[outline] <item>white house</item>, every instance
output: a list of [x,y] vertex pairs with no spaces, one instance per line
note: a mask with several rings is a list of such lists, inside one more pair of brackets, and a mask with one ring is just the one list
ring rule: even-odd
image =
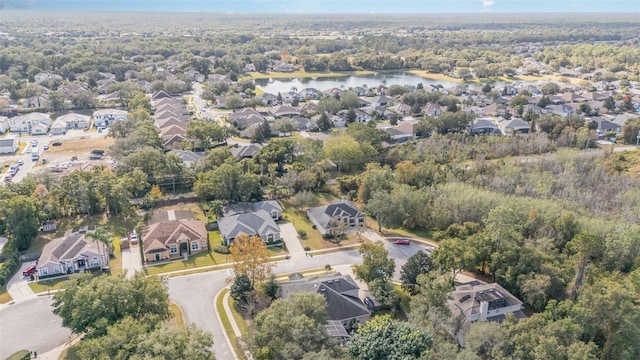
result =
[[31,130],[37,124],[43,124],[38,131],[42,131],[42,128],[46,128],[43,133],[46,133],[51,125],[51,119],[49,115],[43,113],[37,112],[34,112],[19,116],[9,119],[9,125],[11,132],[16,133],[36,133]]
[[4,134],[5,133],[6,133],[9,128],[9,118],[5,116],[0,116],[0,133]]
[[50,129],[51,130],[51,134],[56,135],[62,135],[66,134],[67,129],[68,125],[65,121],[58,119],[53,123],[53,124]]
[[4,139],[0,139],[0,154],[13,154],[17,151],[18,145],[18,140],[17,142],[15,138],[6,138]]
[[56,121],[63,121],[66,125],[66,129],[80,129],[89,128],[91,121],[91,117],[87,115],[84,115],[76,113],[68,113],[61,116],[56,119]]
[[47,124],[43,123],[35,123],[31,128],[31,129],[30,133],[33,135],[46,135],[49,129],[49,127]]
[[111,124],[116,121],[123,120],[127,120],[127,111],[115,109],[101,109],[93,112],[94,121],[94,125],[96,128],[101,127],[106,128]]

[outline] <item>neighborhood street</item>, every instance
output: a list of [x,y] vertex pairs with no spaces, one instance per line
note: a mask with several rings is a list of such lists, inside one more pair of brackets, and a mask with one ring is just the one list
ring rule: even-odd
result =
[[52,313],[52,296],[41,296],[24,301],[16,302],[16,304],[0,307],[0,359],[4,359],[17,351],[25,349],[31,351],[35,350],[40,354],[55,348],[69,340],[71,333],[69,329],[62,326],[62,319]]
[[[216,294],[229,284],[225,280],[231,276],[231,271],[227,269],[169,278],[168,283],[170,298],[181,307],[186,321],[195,324],[202,329],[212,333],[214,337],[214,351],[217,358],[224,359],[233,358],[232,354],[217,317],[214,301]],[[279,261],[274,271],[276,275],[321,268],[328,264],[334,267],[361,263],[361,257],[357,250],[349,250],[308,257],[298,257],[288,260]],[[401,264],[405,263],[407,258],[426,247],[413,243],[407,246],[395,245],[385,241],[385,246],[389,252],[390,257],[396,258],[396,272],[394,278],[399,278]]]

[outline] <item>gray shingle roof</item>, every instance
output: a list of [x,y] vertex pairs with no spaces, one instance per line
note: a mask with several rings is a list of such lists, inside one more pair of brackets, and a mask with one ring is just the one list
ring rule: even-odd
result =
[[232,239],[241,234],[254,235],[265,237],[270,234],[275,234],[280,232],[280,229],[272,218],[270,214],[263,210],[258,210],[260,211],[243,213],[217,219],[220,232],[225,239]]
[[315,218],[318,223],[324,227],[326,227],[332,219],[340,217],[356,217],[361,212],[354,204],[349,201],[345,200],[338,200],[327,206],[316,207],[308,209],[308,214],[314,218]]

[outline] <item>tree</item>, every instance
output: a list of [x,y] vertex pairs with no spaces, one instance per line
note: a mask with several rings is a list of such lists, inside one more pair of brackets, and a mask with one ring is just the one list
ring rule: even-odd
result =
[[263,283],[268,278],[275,264],[270,261],[270,254],[264,242],[257,236],[249,236],[245,234],[239,234],[233,241],[229,249],[232,262],[232,269],[236,277],[244,275],[248,278],[252,287],[255,288],[257,284]]
[[214,199],[230,201],[249,201],[252,199],[259,199],[262,193],[259,175],[243,172],[243,164],[239,162],[235,163],[229,163],[227,162],[212,170],[199,174],[194,186],[194,191],[198,197],[204,200],[210,200]]
[[318,121],[317,120],[317,125],[320,131],[327,131],[333,127],[333,124],[329,119],[326,112],[322,112]]
[[385,282],[391,279],[395,270],[395,263],[394,259],[388,257],[388,253],[381,242],[375,243],[364,243],[359,249],[359,253],[362,255],[363,261],[361,265],[352,265],[353,272],[357,279],[361,280],[368,283],[376,279],[383,279]]
[[640,134],[640,118],[636,118],[634,119],[630,119],[625,122],[622,128],[622,137],[627,144],[636,144],[639,138],[637,138]]
[[360,143],[348,134],[343,132],[331,136],[327,139],[324,145],[324,153],[326,158],[332,160],[337,166],[339,171],[348,171],[354,169],[362,168],[367,162],[372,159],[376,151],[369,143]]
[[503,344],[505,340],[506,333],[499,323],[493,322],[476,322],[471,324],[471,326],[465,338],[465,347],[480,355],[482,358],[487,359],[495,358]]
[[561,90],[560,89],[559,85],[555,83],[549,82],[543,86],[541,90],[544,95],[552,95],[557,93]]
[[510,106],[515,108],[516,107],[520,106],[524,106],[528,104],[528,101],[526,96],[522,95],[516,95],[511,99]]
[[369,290],[372,294],[376,300],[386,307],[391,308],[395,307],[399,302],[399,297],[394,288],[393,284],[382,279],[379,278],[374,280],[368,284]]
[[401,280],[403,289],[413,295],[418,294],[418,284],[417,279],[419,275],[426,274],[433,270],[434,267],[431,256],[424,251],[419,251],[408,258],[406,263],[402,266],[400,278]]
[[213,360],[214,356],[211,350],[213,343],[213,337],[192,325],[184,327],[174,327],[166,323],[154,328],[143,322],[128,317],[107,328],[107,335],[102,337],[86,339],[78,344],[77,352],[81,358],[90,359],[159,359],[194,359]]
[[328,333],[326,327],[327,314],[326,310],[327,302],[321,294],[313,293],[294,293],[288,298],[275,300],[270,307],[258,314],[252,323],[248,341],[255,359],[302,359],[305,354],[325,349],[333,353],[337,352],[337,343]]
[[[105,248],[109,251],[113,238],[113,236],[103,227],[99,227],[92,233],[87,232],[86,237],[93,239],[97,243],[105,244]],[[97,246],[99,255],[101,246]],[[111,255],[105,254],[105,259]]]
[[378,224],[378,232],[382,232],[382,226],[389,228],[393,228],[401,226],[405,216],[399,203],[386,191],[376,191],[371,195],[371,199],[366,204],[364,209],[367,213],[375,218]]
[[424,331],[413,327],[408,323],[392,319],[391,315],[387,315],[377,316],[366,322],[364,326],[360,328],[347,344],[348,352],[357,359],[375,360],[398,359],[417,359],[432,346],[433,342],[431,335]]
[[131,279],[126,279],[122,276],[102,276],[96,277],[86,274],[75,276],[71,278],[64,291],[55,294],[53,303],[54,313],[62,318],[63,326],[68,327],[73,333],[80,334],[84,333],[87,338],[95,338],[106,334],[109,326],[127,317],[137,320],[145,319],[154,325],[169,318],[168,295],[160,279],[156,277],[147,277],[140,271]]
[[47,105],[48,110],[54,112],[62,110],[65,108],[64,98],[62,94],[58,91],[50,91],[48,95],[47,102],[48,107]]
[[147,196],[152,205],[154,204],[162,198],[163,194],[159,186],[157,184],[152,186]]
[[457,273],[474,265],[476,261],[475,253],[473,248],[464,245],[460,239],[453,238],[443,240],[440,244],[440,246],[433,251],[433,263],[442,270],[452,272],[454,278]]
[[34,198],[20,195],[11,197],[7,200],[0,200],[0,212],[5,223],[7,232],[11,234],[16,246],[17,250],[22,251],[29,248],[32,240],[37,236],[40,223],[39,212]]
[[255,291],[251,281],[247,275],[242,274],[234,277],[233,282],[230,289],[230,295],[236,302],[240,304],[248,302],[248,293]]
[[603,107],[608,110],[610,111],[614,111],[616,108],[616,104],[614,99],[611,95],[604,100]]
[[346,121],[348,124],[353,123],[356,119],[356,114],[354,108],[349,108],[349,109],[346,116]]

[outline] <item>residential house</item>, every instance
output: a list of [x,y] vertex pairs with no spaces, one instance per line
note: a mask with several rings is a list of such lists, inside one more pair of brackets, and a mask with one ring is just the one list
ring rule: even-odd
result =
[[65,121],[59,119],[55,119],[57,120],[51,125],[50,130],[52,135],[62,135],[66,134],[67,129],[68,125]]
[[299,117],[293,117],[292,120],[297,126],[297,130],[300,131],[317,131],[318,127],[315,121],[303,117],[297,116]]
[[151,90],[151,84],[149,81],[143,80],[141,80],[136,82],[136,86],[146,93],[149,93]]
[[57,224],[56,220],[48,220],[44,222],[40,228],[39,231],[44,232],[51,232],[56,230],[57,228]]
[[109,266],[109,255],[110,251],[108,246],[101,242],[90,238],[86,235],[95,232],[95,226],[85,226],[80,228],[68,230],[63,237],[57,238],[45,244],[39,259],[37,266],[37,273],[39,278],[58,275],[69,274],[87,270],[104,268]]
[[366,95],[367,91],[368,90],[363,87],[357,86],[353,88],[354,93],[359,97],[364,96]]
[[94,126],[97,128],[101,127],[104,128],[108,127],[111,124],[117,121],[126,120],[127,118],[127,111],[123,110],[115,109],[101,109],[97,110],[93,113],[94,121]]
[[302,98],[312,100],[318,100],[320,97],[322,93],[320,90],[313,88],[305,88],[299,91],[299,93]]
[[300,116],[300,110],[297,109],[293,107],[286,105],[282,105],[271,110],[272,115],[277,118],[282,117],[288,116],[289,117]]
[[176,149],[169,151],[169,153],[174,154],[180,158],[182,162],[186,167],[190,168],[194,167],[197,163],[204,155],[204,153]]
[[594,117],[596,118],[587,119],[588,122],[595,121],[598,125],[598,126],[596,131],[598,135],[603,136],[610,131],[614,131],[618,136],[621,135],[622,125],[603,117]]
[[470,126],[468,130],[470,134],[475,135],[485,134],[494,135],[502,135],[502,132],[492,119],[478,119],[474,120],[473,124]]
[[233,215],[221,217],[217,221],[221,236],[226,245],[232,244],[235,238],[241,234],[245,234],[249,236],[259,236],[265,243],[269,244],[281,241],[280,229],[273,219],[271,214],[266,211],[262,210],[241,213]]
[[450,295],[450,299],[447,304],[453,314],[459,318],[459,324],[457,332],[458,341],[463,347],[466,334],[472,322],[481,321],[481,322],[488,321],[502,322],[507,314],[512,313],[518,318],[526,318],[526,315],[522,312],[523,303],[497,283],[487,284],[478,280],[467,283],[458,284],[455,289]]
[[413,140],[414,134],[403,129],[399,127],[387,127],[383,129],[389,134],[391,138],[389,145],[393,145],[402,144],[407,142]]
[[31,127],[30,132],[33,135],[45,135],[47,134],[50,127],[47,124],[43,123],[36,123]]
[[251,108],[243,108],[228,115],[228,121],[241,130],[245,129],[252,125],[257,124],[264,122],[266,118],[256,110]]
[[142,242],[144,257],[146,263],[157,261],[186,258],[191,255],[208,250],[208,233],[206,228],[204,222],[195,220],[169,220],[158,222],[145,227],[142,232]]
[[340,227],[338,223],[340,221],[347,225],[343,232],[351,232],[355,231],[357,226],[365,225],[364,224],[365,219],[363,213],[351,202],[343,199],[335,201],[330,205],[311,208],[307,210],[307,216],[309,219],[323,235],[335,235],[335,233]]
[[4,139],[0,139],[0,154],[15,154],[18,148],[18,141],[14,138],[2,138]]
[[277,95],[276,95],[269,93],[265,93],[261,95],[262,100],[265,105],[271,105],[277,103],[278,99]]
[[399,103],[394,106],[393,106],[392,110],[398,114],[402,117],[406,117],[411,115],[411,106],[401,103]]
[[423,113],[427,116],[436,117],[441,116],[443,111],[443,107],[438,104],[431,103],[427,103],[423,108]]
[[572,107],[565,104],[562,104],[558,105],[549,105],[544,109],[547,109],[550,113],[559,115],[563,117],[565,117],[576,114],[575,113],[575,109],[572,108]]
[[528,134],[531,127],[530,124],[520,119],[512,119],[510,120],[502,119],[498,122],[498,126],[502,132],[506,135]]
[[236,147],[230,147],[230,151],[238,160],[252,158],[263,146],[257,143],[253,143],[248,145]]
[[9,130],[10,126],[10,122],[8,117],[6,116],[0,116],[0,134],[4,134],[5,133]]
[[[297,276],[293,279],[279,284],[278,289],[279,297],[285,299],[296,293],[316,293],[323,296],[327,304],[327,321],[341,324],[345,331],[354,329],[368,321],[372,312],[365,303],[366,299],[363,292],[351,276],[336,273],[308,278]],[[333,336],[345,337],[344,332],[339,332]]]
[[382,95],[380,96],[374,97],[371,102],[373,106],[386,106],[390,101],[391,103],[392,99],[384,95]]
[[56,121],[63,121],[66,125],[66,129],[80,129],[89,128],[91,121],[91,117],[89,116],[76,113],[68,113],[61,116],[56,119]]
[[69,83],[59,87],[58,90],[65,98],[66,99],[71,99],[74,95],[82,93],[88,91],[87,87],[83,85],[75,83]]
[[44,134],[49,128],[51,124],[51,120],[49,115],[47,114],[37,112],[34,112],[19,116],[9,119],[9,126],[12,133],[33,133],[32,128],[38,124],[44,125],[39,127],[38,131],[42,131],[43,126],[45,129]]

